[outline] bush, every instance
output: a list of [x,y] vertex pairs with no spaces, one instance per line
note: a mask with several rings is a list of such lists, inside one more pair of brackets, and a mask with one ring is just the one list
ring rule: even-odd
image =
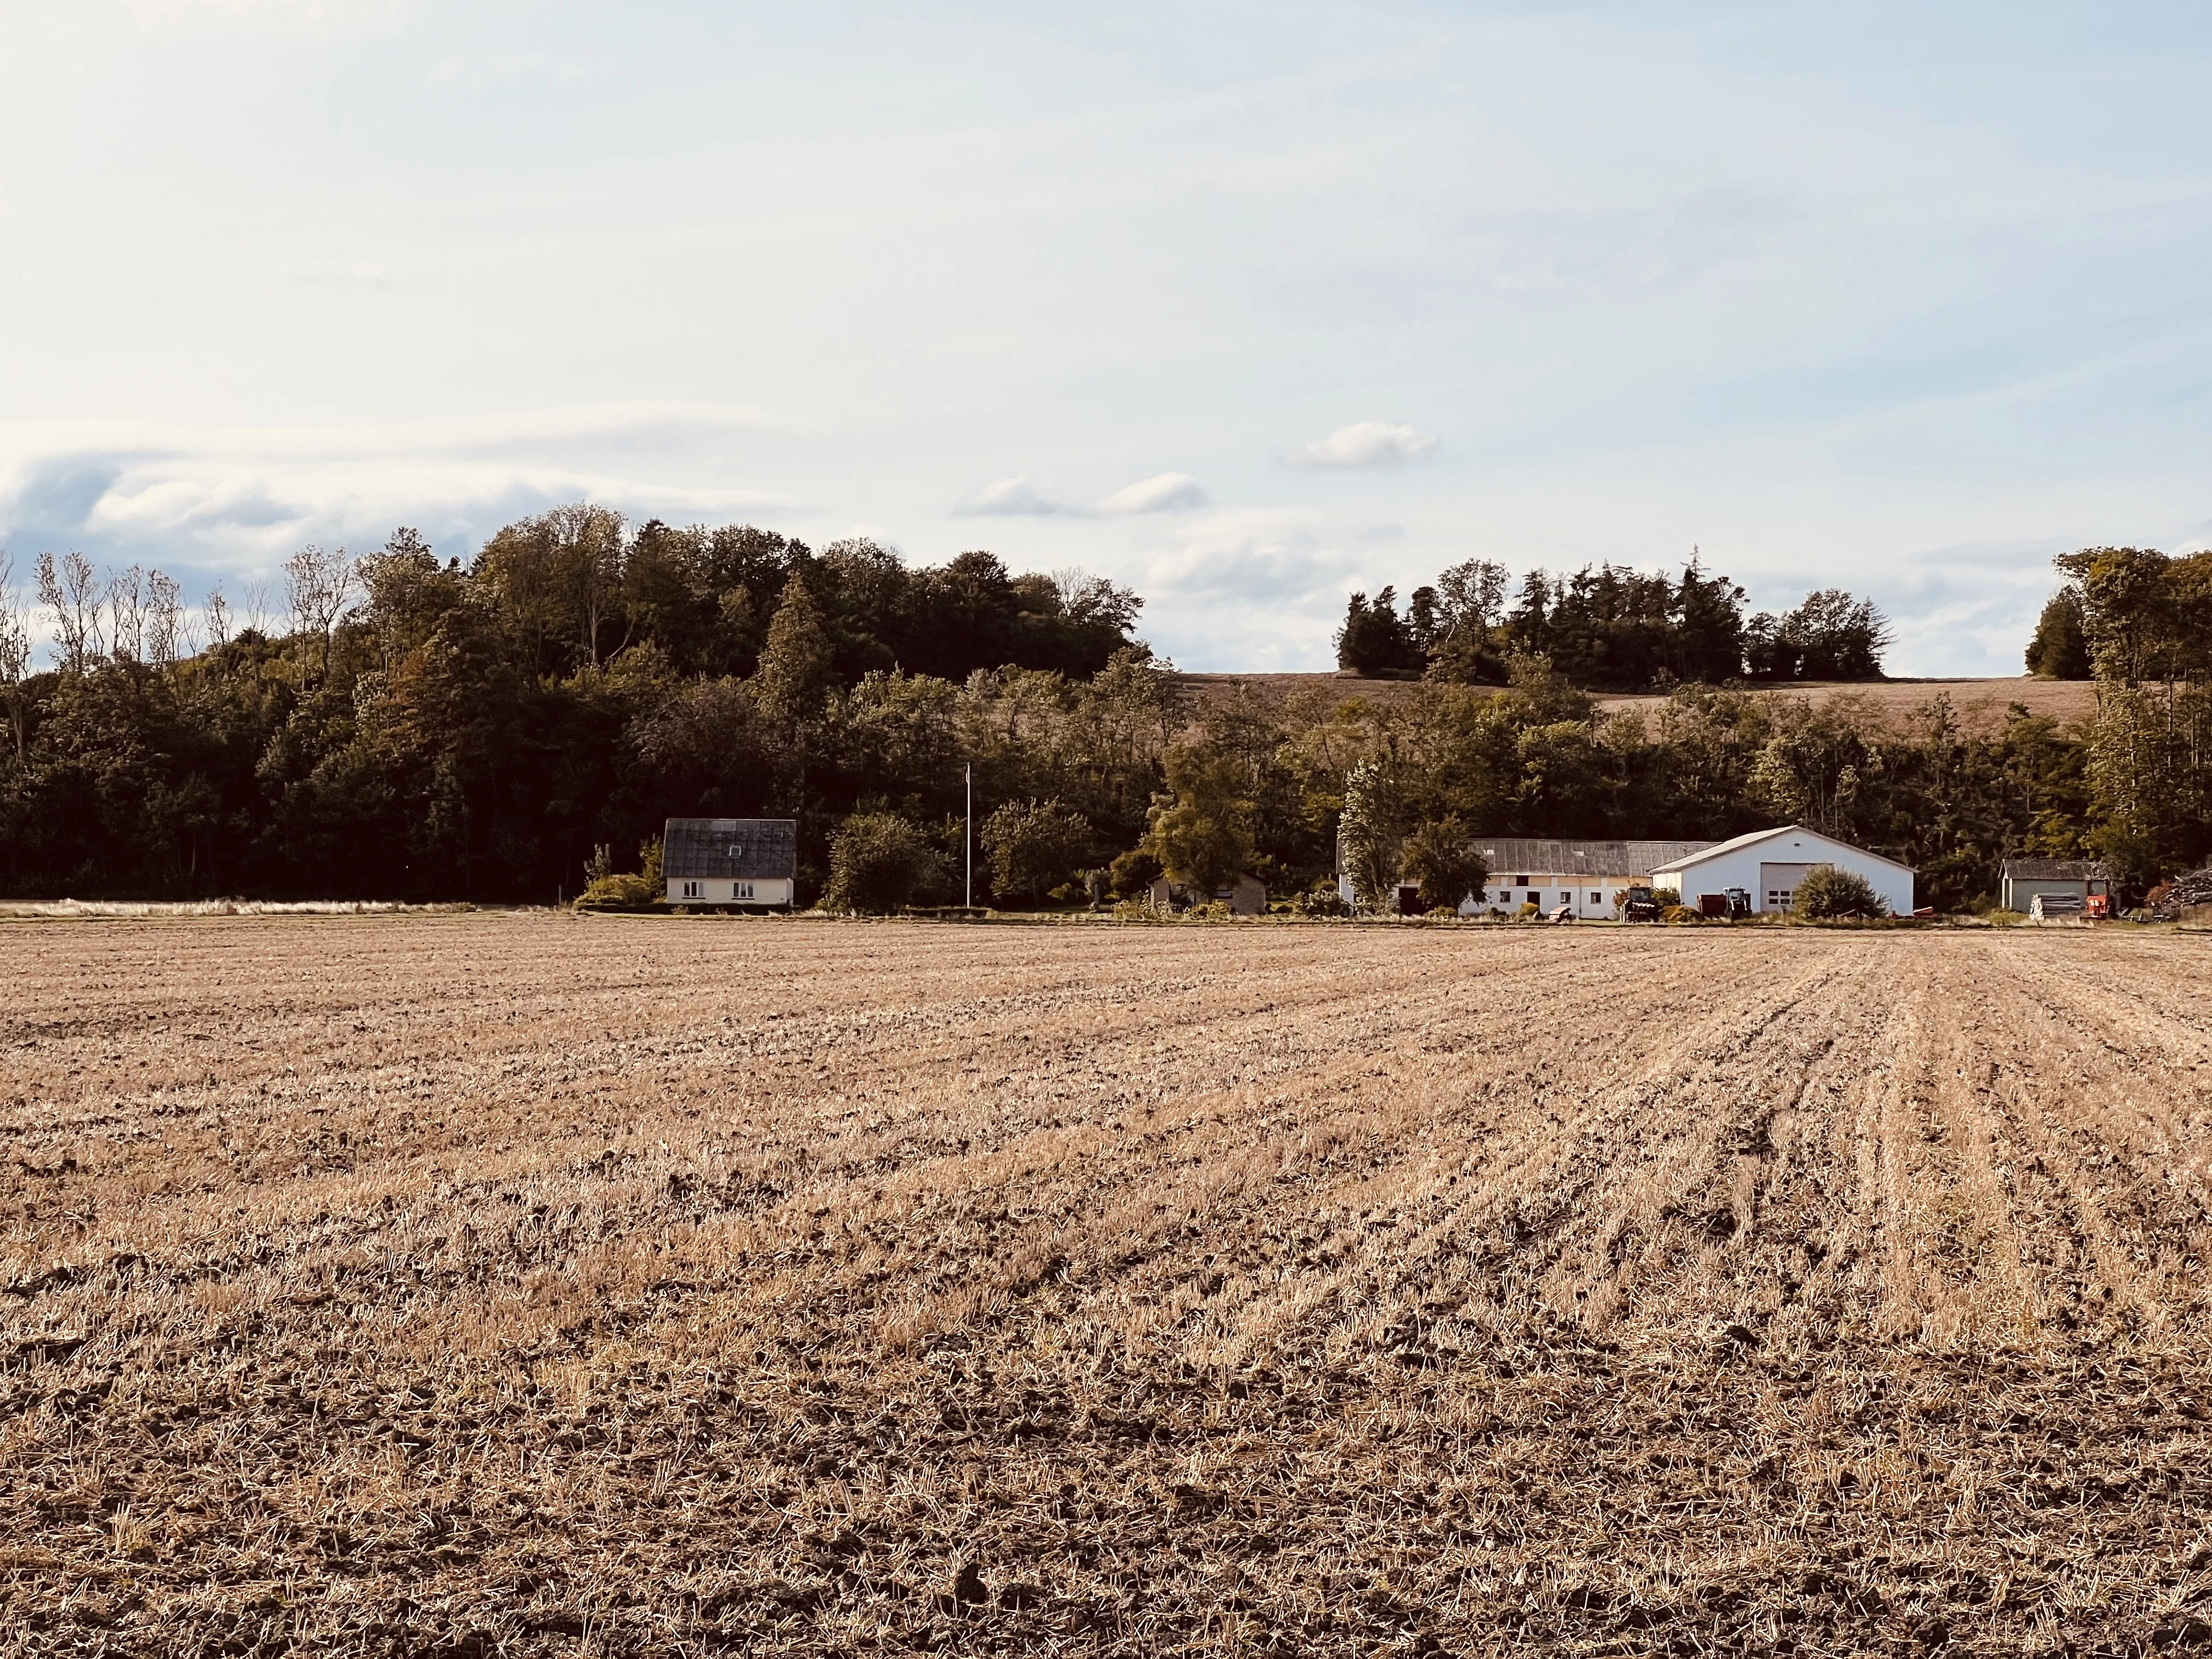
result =
[[574,902],[575,908],[595,909],[642,909],[660,896],[660,888],[638,874],[617,872],[593,878]]
[[890,813],[856,813],[847,818],[831,845],[830,880],[823,899],[823,908],[836,911],[888,914],[951,884],[941,856],[921,831],[904,819]]
[[1294,894],[1288,902],[1287,907],[1291,914],[1305,917],[1345,917],[1352,915],[1352,908],[1343,898],[1336,885],[1331,882],[1324,881],[1316,884],[1312,889]]
[[1795,890],[1791,914],[1802,919],[1816,920],[1859,916],[1872,918],[1886,916],[1889,910],[1863,877],[1826,864],[1809,869]]
[[1066,883],[1085,858],[1091,838],[1091,826],[1085,817],[1062,808],[1057,800],[1005,803],[983,823],[981,842],[994,895],[1002,899],[1034,902]]
[[573,904],[578,909],[644,910],[663,896],[662,844],[656,840],[640,846],[641,872],[635,874],[613,871],[611,845],[596,845],[592,859],[585,865],[588,885]]

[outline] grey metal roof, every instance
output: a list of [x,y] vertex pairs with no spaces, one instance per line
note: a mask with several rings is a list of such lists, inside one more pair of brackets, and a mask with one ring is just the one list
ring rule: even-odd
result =
[[795,878],[797,821],[786,819],[671,818],[665,823],[663,875],[669,879],[771,879]]
[[1708,856],[1729,853],[1787,834],[1807,836],[1913,874],[1913,867],[1885,855],[1858,847],[1800,824],[1786,824],[1772,829],[1751,832],[1719,843],[1705,843],[1654,867],[1653,873],[1670,872],[1677,866],[1702,860]]
[[1569,873],[1597,876],[1644,875],[1659,866],[1699,853],[1713,843],[1699,841],[1556,840],[1553,839],[1499,838],[1472,842],[1493,877],[1518,873],[1545,874]]
[[2101,860],[2037,859],[2014,859],[2003,861],[2001,866],[2002,878],[2020,880],[2110,880],[2111,867]]

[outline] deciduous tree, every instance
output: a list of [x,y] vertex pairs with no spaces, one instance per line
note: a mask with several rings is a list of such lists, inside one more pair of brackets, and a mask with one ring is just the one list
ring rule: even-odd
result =
[[1256,853],[1252,836],[1252,781],[1245,766],[1235,757],[1192,744],[1170,747],[1164,759],[1167,793],[1157,799],[1150,812],[1144,849],[1158,860],[1171,883],[1208,897],[1249,869]]

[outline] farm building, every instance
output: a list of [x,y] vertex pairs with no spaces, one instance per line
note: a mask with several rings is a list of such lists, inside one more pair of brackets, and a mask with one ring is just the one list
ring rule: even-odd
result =
[[2003,909],[2028,913],[2037,897],[2083,901],[2093,896],[2109,896],[2112,889],[2110,866],[2101,861],[2038,859],[2014,859],[2002,862],[2000,873],[2000,905]]
[[795,898],[797,823],[789,819],[672,818],[665,822],[663,846],[663,871],[670,902],[690,905],[789,906]]
[[[1615,896],[1629,886],[1647,883],[1649,870],[1660,863],[1700,850],[1711,843],[1694,841],[1566,840],[1531,838],[1494,838],[1471,842],[1489,872],[1487,886],[1463,900],[1459,908],[1463,915],[1476,915],[1491,907],[1512,912],[1533,902],[1547,914],[1567,903],[1576,917],[1593,918],[1613,915]],[[1351,876],[1342,866],[1340,848],[1338,890],[1348,904],[1356,899]],[[1401,888],[1398,908],[1407,912],[1419,907],[1418,889]]]
[[1810,869],[1830,865],[1863,877],[1893,914],[1910,915],[1914,908],[1914,872],[1907,866],[1796,824],[1741,836],[1652,866],[1649,873],[1653,887],[1673,892],[1682,904],[1695,907],[1701,895],[1722,895],[1733,887],[1748,892],[1754,913],[1789,910],[1798,884]]
[[1516,912],[1522,904],[1534,902],[1547,915],[1562,904],[1571,905],[1575,917],[1593,918],[1613,915],[1615,896],[1629,886],[1646,884],[1652,868],[1703,850],[1712,843],[1693,841],[1562,840],[1501,838],[1474,842],[1489,872],[1487,889],[1462,903],[1462,914],[1476,914],[1489,907]]

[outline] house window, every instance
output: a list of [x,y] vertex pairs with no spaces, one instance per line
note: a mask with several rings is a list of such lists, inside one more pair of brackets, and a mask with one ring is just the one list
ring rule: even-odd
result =
[[1766,896],[1768,905],[1771,908],[1787,909],[1791,906],[1795,890],[1768,890]]
[[696,881],[688,881],[684,884],[683,896],[686,898],[697,898],[702,896],[702,884]]
[[1601,895],[1596,892],[1593,892],[1589,894],[1589,902],[1593,905],[1601,904]]
[[732,884],[732,898],[738,900],[750,900],[753,896],[753,884],[750,882],[737,882]]

